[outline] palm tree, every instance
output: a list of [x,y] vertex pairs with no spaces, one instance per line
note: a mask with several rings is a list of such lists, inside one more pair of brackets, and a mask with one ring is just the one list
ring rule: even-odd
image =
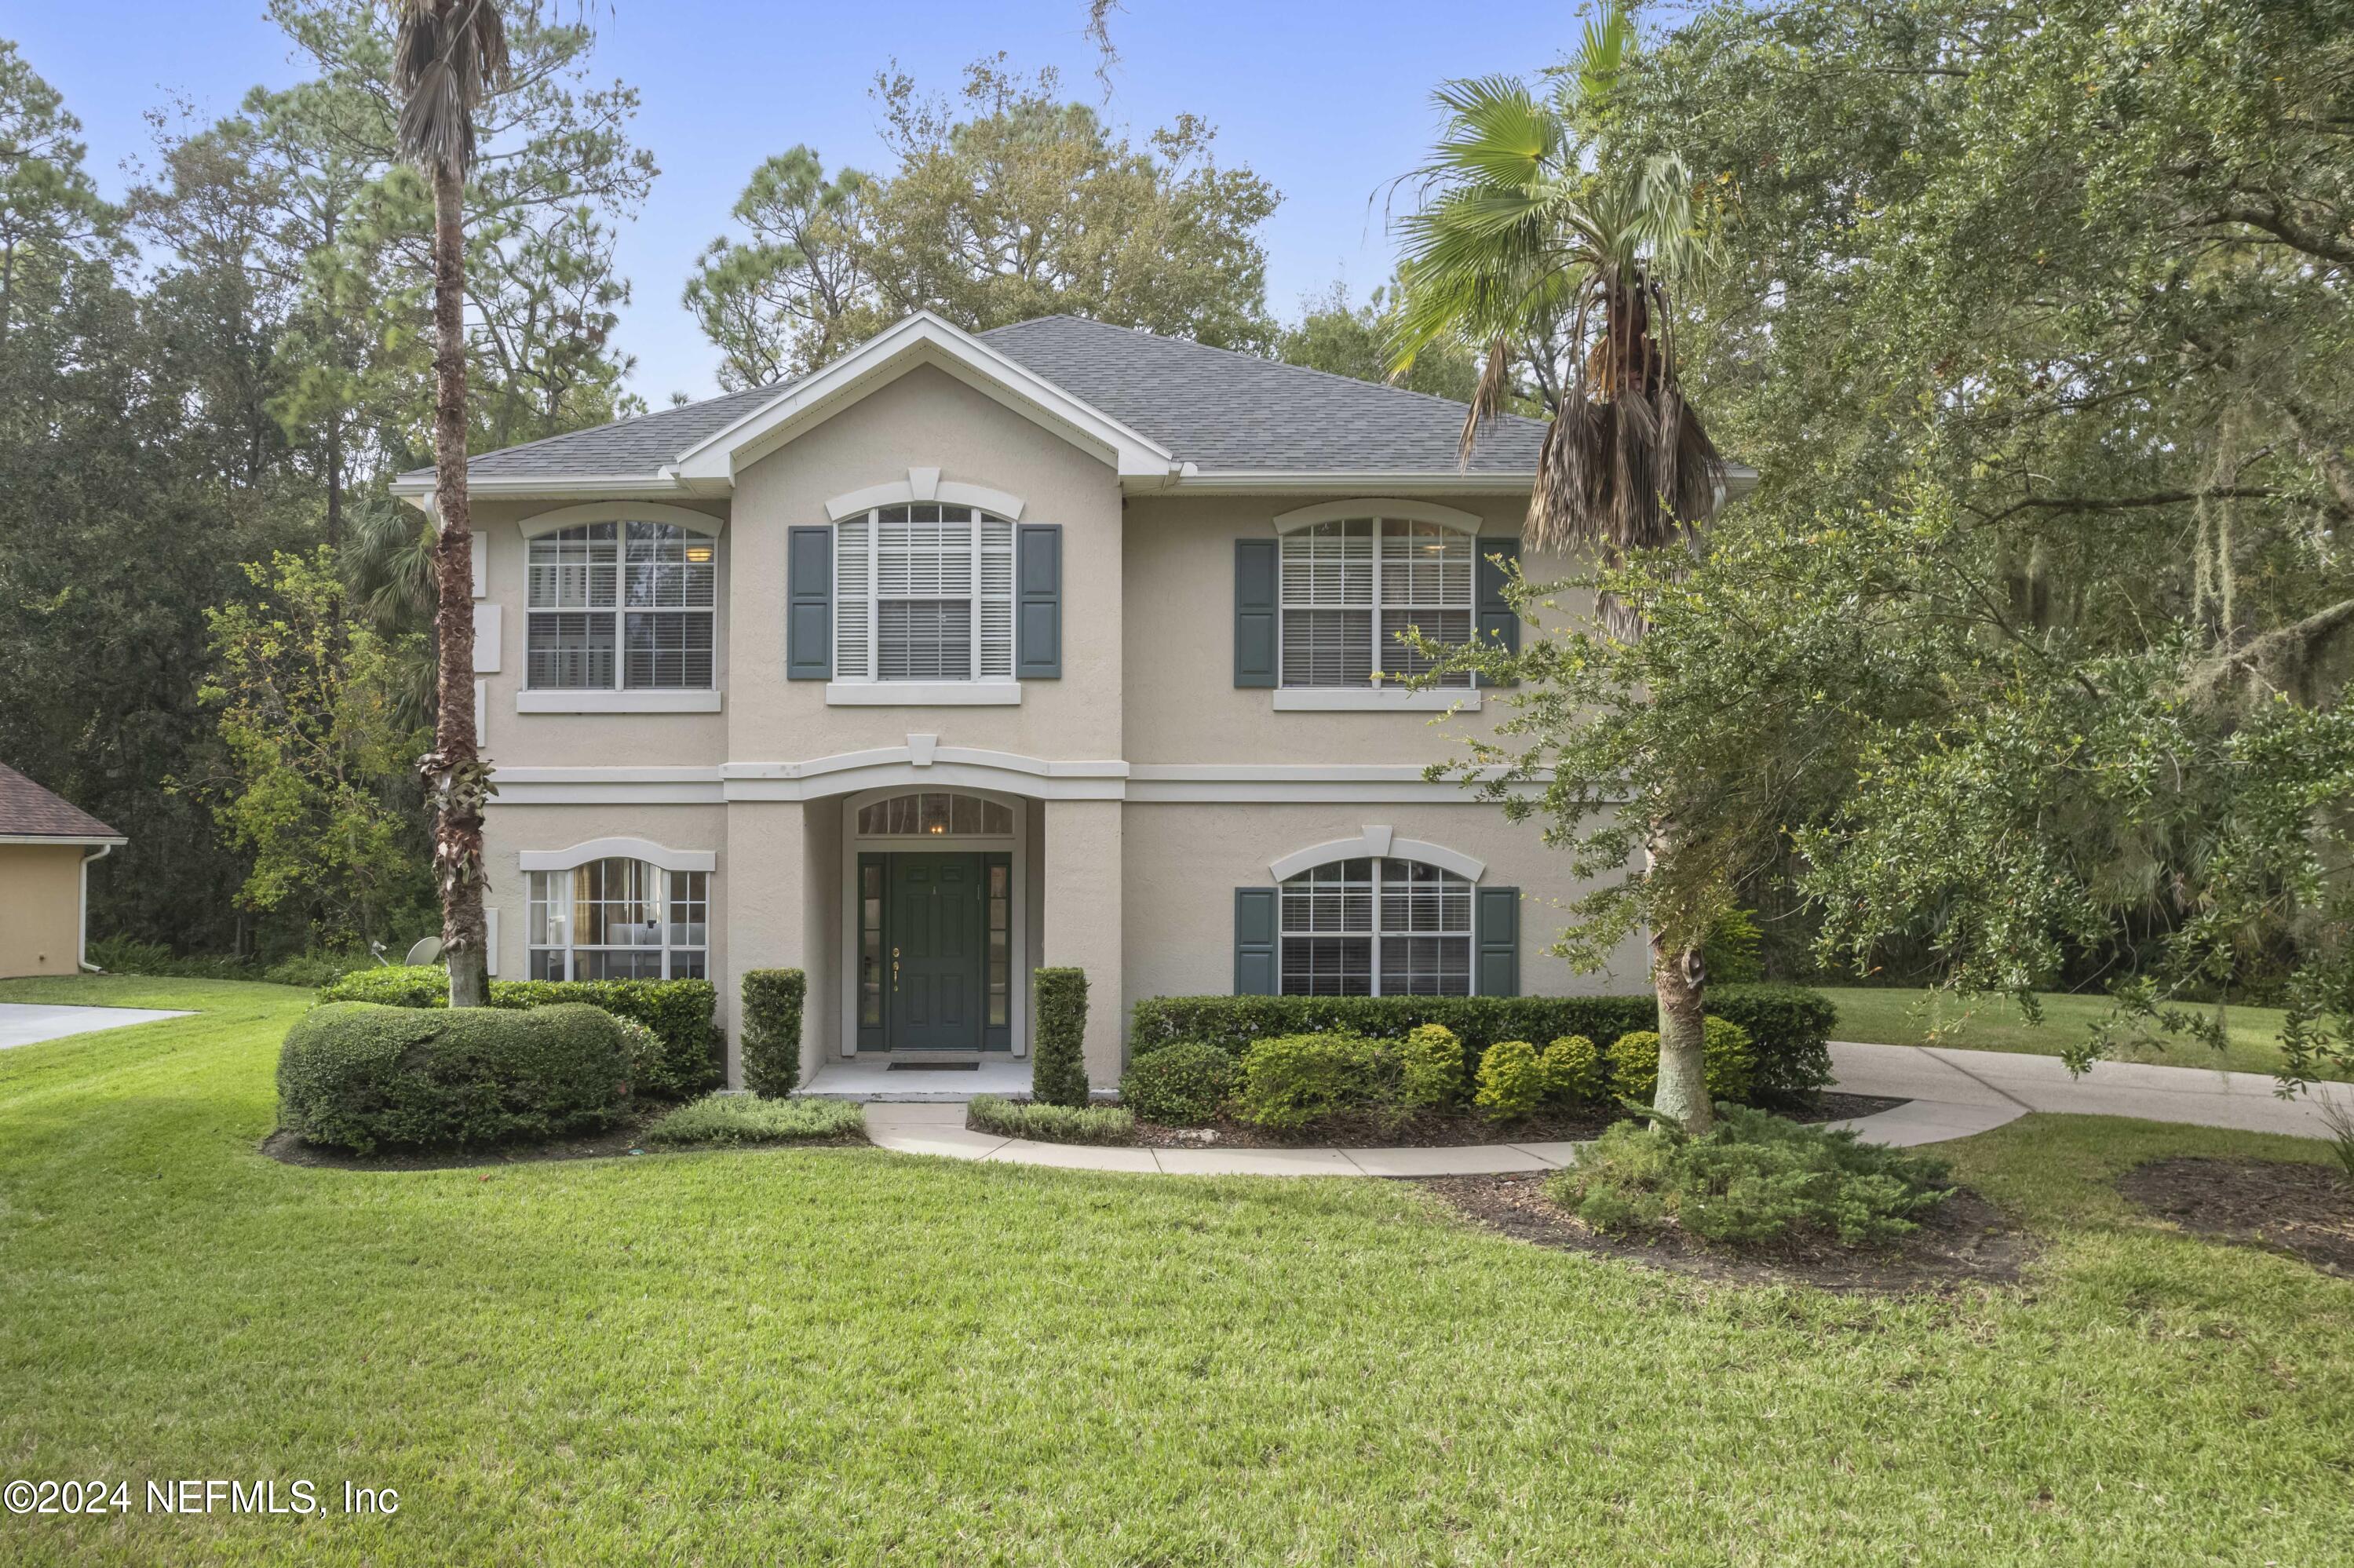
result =
[[472,696],[473,644],[471,524],[467,483],[467,407],[462,194],[475,154],[474,113],[485,98],[509,81],[509,60],[504,28],[494,0],[399,0],[393,84],[403,98],[398,126],[398,153],[429,179],[434,197],[433,269],[436,340],[435,503],[439,532],[434,549],[437,662],[435,746],[418,764],[436,810],[434,861],[443,907],[443,934],[451,1007],[487,1004],[482,814],[490,790],[488,771],[479,754]]
[[[1671,295],[1705,264],[1685,166],[1671,154],[1622,165],[1597,155],[1595,133],[1634,37],[1623,4],[1614,0],[1588,24],[1580,51],[1546,98],[1510,77],[1450,81],[1435,95],[1447,120],[1431,160],[1416,173],[1427,199],[1403,221],[1405,299],[1393,343],[1394,371],[1402,374],[1432,347],[1470,347],[1484,365],[1461,434],[1467,461],[1483,421],[1500,411],[1519,373],[1528,376],[1551,416],[1523,533],[1530,547],[1593,547],[1607,561],[1690,542],[1720,498],[1724,466],[1678,384]],[[1650,939],[1662,1036],[1657,1107],[1698,1132],[1712,1118],[1702,1072],[1703,983],[1699,936],[1662,932],[1655,923]],[[1631,641],[1646,630],[1636,607],[1606,599],[1601,607],[1607,635]],[[1676,852],[1674,823],[1655,821],[1646,832],[1647,854],[1654,869]]]

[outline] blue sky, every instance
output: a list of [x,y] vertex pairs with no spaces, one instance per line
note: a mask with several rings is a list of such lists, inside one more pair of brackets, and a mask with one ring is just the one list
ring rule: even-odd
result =
[[[663,169],[642,217],[621,237],[620,260],[635,292],[620,328],[620,344],[640,360],[632,388],[658,407],[676,389],[699,397],[716,392],[715,355],[677,301],[695,253],[727,225],[726,212],[757,162],[798,142],[813,145],[828,164],[885,168],[868,84],[893,58],[928,89],[952,89],[967,61],[1002,48],[1017,67],[1059,66],[1074,92],[1095,100],[1094,51],[1082,36],[1085,0],[1025,0],[1021,4],[718,4],[702,0],[619,0],[599,10],[598,75],[624,77],[643,94],[637,136]],[[1434,125],[1427,90],[1443,77],[1534,69],[1556,58],[1575,36],[1576,5],[1456,7],[1370,0],[1356,4],[1132,0],[1113,24],[1123,56],[1106,112],[1139,136],[1187,110],[1216,125],[1221,161],[1248,163],[1285,196],[1267,228],[1270,305],[1279,318],[1296,316],[1300,296],[1344,277],[1357,295],[1388,277],[1392,248],[1379,210],[1382,185],[1416,162]],[[121,164],[151,147],[146,111],[184,97],[207,116],[231,111],[249,85],[297,79],[285,42],[254,0],[83,0],[14,8],[0,25],[83,122],[93,171],[112,194],[125,184]]]

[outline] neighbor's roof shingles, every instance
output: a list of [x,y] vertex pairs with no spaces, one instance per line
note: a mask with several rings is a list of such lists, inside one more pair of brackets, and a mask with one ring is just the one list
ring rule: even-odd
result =
[[[978,334],[987,345],[1206,472],[1451,473],[1457,471],[1464,406],[1445,399],[1066,315],[1057,314]],[[648,476],[779,394],[790,383],[779,383],[473,457],[469,474],[482,479]],[[1533,471],[1544,428],[1539,421],[1507,416],[1484,429],[1469,471],[1515,478]],[[430,469],[402,475],[404,481],[429,482]]]
[[0,763],[0,837],[53,837],[64,841],[122,838],[114,830],[6,765]]

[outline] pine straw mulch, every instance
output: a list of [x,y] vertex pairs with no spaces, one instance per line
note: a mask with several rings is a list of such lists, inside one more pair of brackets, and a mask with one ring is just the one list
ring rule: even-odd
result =
[[[1508,1124],[1500,1124],[1473,1110],[1419,1114],[1399,1120],[1371,1118],[1326,1118],[1297,1131],[1279,1132],[1225,1118],[1208,1128],[1175,1128],[1139,1120],[1134,1143],[1149,1147],[1271,1149],[1309,1148],[1432,1148],[1591,1140],[1629,1114],[1614,1107],[1569,1111],[1552,1110]],[[1817,1096],[1812,1105],[1776,1111],[1795,1122],[1818,1123],[1876,1114],[1907,1103],[1905,1099],[1826,1093]]]
[[1536,1245],[1633,1263],[1717,1282],[1743,1285],[1795,1284],[1850,1294],[1953,1294],[1968,1286],[2016,1284],[2033,1249],[2031,1238],[1993,1205],[1967,1189],[1960,1189],[1920,1221],[1919,1228],[1891,1247],[1849,1248],[1827,1238],[1796,1239],[1769,1247],[1734,1249],[1709,1246],[1678,1231],[1623,1238],[1594,1231],[1552,1201],[1544,1190],[1552,1173],[1423,1179],[1420,1183],[1475,1224]]
[[2177,1157],[2150,1161],[2127,1171],[2117,1183],[2124,1195],[2148,1213],[2203,1237],[2253,1246],[2296,1258],[2326,1273],[2354,1278],[2354,1184],[2336,1165],[2247,1160]]

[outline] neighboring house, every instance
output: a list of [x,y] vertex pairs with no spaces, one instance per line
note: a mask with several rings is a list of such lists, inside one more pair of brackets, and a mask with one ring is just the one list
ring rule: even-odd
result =
[[[1491,993],[1644,986],[1646,955],[1629,943],[1608,976],[1578,976],[1541,956],[1577,885],[1528,828],[1422,773],[1484,715],[1479,690],[1405,692],[1381,675],[1414,667],[1394,632],[1519,637],[1494,558],[1516,556],[1543,426],[1500,419],[1458,464],[1459,404],[1065,316],[970,335],[928,313],[909,317],[811,376],[473,459],[478,716],[498,788],[487,827],[494,973],[511,977],[705,975],[717,982],[731,1042],[741,975],[778,965],[807,970],[804,1067],[854,1054],[941,1060],[1029,1048],[1027,974],[1041,964],[1083,967],[1092,988],[1087,1064],[1099,1086],[1119,1075],[1128,1006],[1150,994],[1300,991]],[[396,488],[429,508],[429,470]]]
[[0,764],[0,977],[74,974],[83,966],[87,922],[87,866],[128,841],[105,824],[4,764]]

